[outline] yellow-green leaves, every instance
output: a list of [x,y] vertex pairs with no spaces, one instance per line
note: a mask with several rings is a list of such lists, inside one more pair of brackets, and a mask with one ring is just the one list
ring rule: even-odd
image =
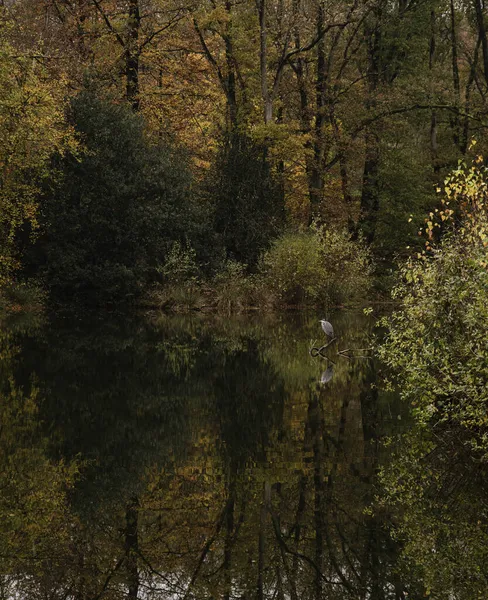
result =
[[46,171],[50,156],[55,152],[62,152],[68,147],[72,148],[76,145],[72,133],[65,123],[64,115],[65,83],[62,78],[55,81],[48,76],[33,50],[28,53],[21,53],[4,41],[0,41],[0,285],[5,284],[12,272],[18,265],[14,247],[15,236],[21,226],[28,221],[33,231],[37,226],[38,186]]

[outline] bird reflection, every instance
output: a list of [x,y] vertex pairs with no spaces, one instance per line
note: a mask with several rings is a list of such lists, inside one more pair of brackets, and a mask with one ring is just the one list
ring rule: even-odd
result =
[[333,367],[331,364],[321,375],[320,383],[324,385],[330,382],[333,376]]

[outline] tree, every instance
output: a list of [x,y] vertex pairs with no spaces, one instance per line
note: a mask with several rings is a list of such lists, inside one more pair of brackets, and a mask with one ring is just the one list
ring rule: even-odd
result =
[[154,279],[157,267],[163,262],[166,251],[174,240],[184,240],[191,230],[192,220],[189,199],[189,176],[182,156],[168,143],[151,144],[144,135],[143,121],[126,107],[111,103],[85,91],[72,102],[71,121],[84,146],[81,157],[70,154],[56,158],[52,166],[55,172],[43,194],[43,238],[32,253],[35,265],[35,254],[42,250],[46,260],[41,267],[44,279],[53,296],[59,299],[99,303],[131,301],[143,294],[148,283]]
[[[418,419],[424,423],[434,423],[438,426],[457,426],[462,440],[486,458],[488,451],[486,413],[488,394],[485,377],[488,366],[488,316],[486,302],[488,252],[487,169],[476,164],[469,168],[461,166],[451,175],[446,188],[446,198],[442,211],[431,212],[426,222],[426,250],[418,259],[411,259],[402,270],[402,282],[394,292],[394,296],[402,305],[387,322],[389,329],[385,343],[380,347],[380,354],[396,375],[404,399],[413,404]],[[435,245],[433,240],[437,232],[450,223],[454,228],[444,236],[440,245]]]
[[274,177],[267,159],[267,147],[257,145],[248,137],[239,133],[230,133],[223,143],[207,188],[208,192],[215,203],[215,229],[220,235],[228,258],[255,266],[260,254],[279,233],[284,221],[284,211],[280,187]]
[[[71,132],[65,121],[63,112],[65,85],[63,80],[55,82],[51,81],[34,51],[33,56],[16,50],[0,35],[0,244],[0,287],[8,282],[19,267],[20,259],[16,247],[16,237],[23,226],[28,223],[32,230],[37,229],[39,183],[47,175],[50,156],[56,151],[61,155],[68,147],[74,152],[76,148]],[[8,29],[4,22],[0,27],[4,32]]]

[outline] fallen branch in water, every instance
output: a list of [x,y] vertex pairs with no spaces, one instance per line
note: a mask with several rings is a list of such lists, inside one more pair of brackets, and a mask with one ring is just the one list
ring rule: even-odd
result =
[[325,356],[321,353],[326,349],[333,343],[337,341],[337,338],[333,338],[326,344],[318,348],[317,347],[313,347],[310,349],[310,353],[312,357],[316,357],[319,355],[323,357]]

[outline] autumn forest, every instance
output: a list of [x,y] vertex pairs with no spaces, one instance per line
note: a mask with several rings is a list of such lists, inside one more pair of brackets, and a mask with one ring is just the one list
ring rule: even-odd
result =
[[0,600],[443,600],[488,599],[488,164],[488,3],[475,0],[0,0]]
[[[440,202],[435,192],[458,161],[483,147],[488,81],[488,41],[482,0],[461,3],[426,0],[412,2],[287,0],[177,2],[153,0],[20,0],[1,3],[1,217],[1,276],[4,283],[36,277],[58,299],[77,298],[98,304],[136,299],[151,288],[150,303],[206,303],[188,292],[188,282],[205,281],[213,302],[251,304],[308,304],[327,296],[332,304],[364,297],[368,284],[357,275],[375,272],[379,294],[388,289],[395,262],[425,244],[418,234],[428,213]],[[222,282],[247,290],[242,298],[227,297]],[[345,292],[335,291],[334,274],[353,282]],[[250,273],[264,276],[266,291],[255,281],[247,286]],[[326,255],[327,273],[314,263],[317,253]]]

